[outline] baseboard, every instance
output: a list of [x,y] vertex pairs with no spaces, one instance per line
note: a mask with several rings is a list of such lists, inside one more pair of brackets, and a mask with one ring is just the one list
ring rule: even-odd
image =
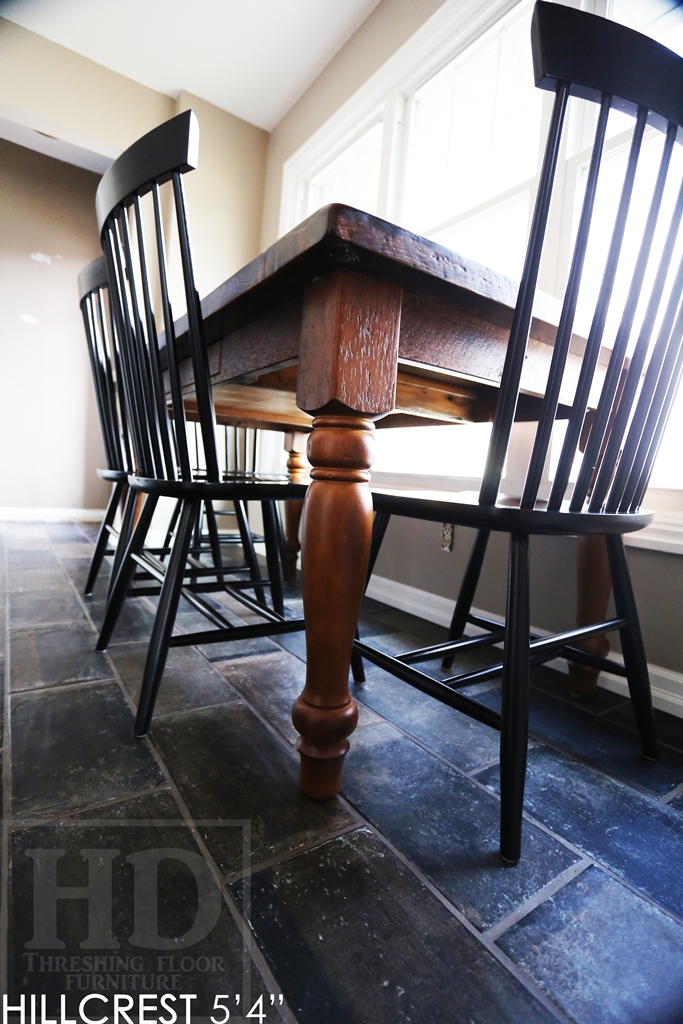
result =
[[[379,576],[372,576],[366,595],[376,600],[447,628],[450,623],[453,610],[453,601],[437,595]],[[678,717],[683,717],[683,674],[656,665],[648,664],[654,706]],[[599,683],[601,687],[627,697],[628,689],[624,678],[608,673],[601,673]],[[567,673],[567,661],[559,658],[547,663],[551,667]],[[473,607],[472,612],[502,622],[502,616]],[[548,631],[532,626],[533,631],[541,635],[548,635]]]
[[0,507],[0,521],[11,522],[101,522],[105,513],[105,509],[61,508],[42,508]]

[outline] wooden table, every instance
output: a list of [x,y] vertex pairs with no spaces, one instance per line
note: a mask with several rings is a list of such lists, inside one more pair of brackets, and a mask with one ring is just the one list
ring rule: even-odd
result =
[[[302,543],[303,598],[306,621],[307,669],[305,688],[293,707],[293,721],[300,735],[301,788],[308,795],[326,799],[340,790],[343,760],[358,717],[348,686],[351,649],[364,589],[372,520],[372,498],[368,483],[373,459],[375,422],[415,422],[415,416],[453,422],[490,420],[503,365],[516,288],[508,279],[449,250],[371,216],[338,204],[319,210],[209,295],[202,303],[216,407],[230,422],[288,430],[310,430],[308,449],[312,480],[304,505]],[[534,318],[522,385],[519,417],[533,420],[555,339],[556,308]],[[574,339],[568,381],[560,401],[569,403],[580,362],[581,340]],[[193,384],[189,371],[183,383],[190,404]]]

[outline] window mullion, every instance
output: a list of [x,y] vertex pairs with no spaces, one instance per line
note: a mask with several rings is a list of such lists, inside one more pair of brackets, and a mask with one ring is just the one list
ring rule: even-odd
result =
[[402,181],[404,165],[406,98],[400,90],[394,90],[385,97],[383,119],[383,133],[377,208],[378,216],[390,221],[397,221],[400,216],[400,209],[402,198]]

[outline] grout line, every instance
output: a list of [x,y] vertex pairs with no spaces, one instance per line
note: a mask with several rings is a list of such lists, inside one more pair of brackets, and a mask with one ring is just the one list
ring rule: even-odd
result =
[[[143,740],[151,751],[163,773],[185,823],[188,827],[202,855],[207,862],[214,876],[228,911],[241,932],[243,949],[250,957],[257,969],[268,993],[283,994],[280,987],[255,939],[246,915],[242,911],[222,878],[221,873],[201,833],[201,827],[195,821],[170,772],[157,748],[148,737]],[[279,1008],[283,1019],[283,1024],[297,1024],[296,1018],[285,1001]],[[243,985],[242,994],[252,991],[247,978],[247,984]]]
[[539,906],[548,898],[554,895],[565,887],[594,863],[591,859],[585,857],[577,863],[567,868],[508,915],[484,932],[484,936],[487,941],[494,943],[506,932]]
[[576,1023],[551,1001],[544,991],[509,958],[495,943],[488,940],[486,932],[481,932],[469,920],[429,879],[422,871],[418,868],[379,831],[372,823],[368,822],[367,828],[404,866],[485,949],[539,1002],[545,1007],[560,1024],[574,1024]]
[[595,860],[594,866],[612,878],[640,899],[659,911],[665,916],[674,922],[679,925],[683,925],[683,916],[677,914],[634,885],[603,862]]
[[[153,723],[164,723],[188,717],[219,708],[226,707],[231,708],[242,702],[232,698],[232,695],[228,695],[228,699],[223,701],[216,701],[215,703],[193,707],[180,709],[163,713],[154,712]],[[149,732],[153,734],[153,724]]]
[[[11,832],[28,828],[38,824],[53,824],[60,821],[67,823],[78,824],[81,816],[89,812],[116,806],[139,798],[152,796],[156,793],[169,792],[167,785],[161,784],[150,789],[131,791],[123,795],[109,800],[64,808],[49,809],[33,811],[32,816],[25,819],[14,817],[9,826]],[[117,819],[111,818],[113,824],[117,824]],[[91,815],[95,820],[99,815]],[[105,818],[101,820],[110,820]]]
[[338,830],[324,835],[323,837],[298,846],[293,850],[289,850],[257,863],[246,870],[224,876],[225,885],[231,884],[270,868],[294,859],[300,855],[307,853],[352,832],[356,831],[365,826],[366,822],[350,804],[349,809],[358,820]]
[[89,688],[101,684],[108,684],[117,683],[113,675],[101,678],[85,680],[75,680],[71,682],[59,683],[49,683],[25,689],[11,690],[10,697],[23,696],[29,694],[37,697],[56,692],[69,692],[75,690]]
[[670,791],[661,797],[658,802],[663,805],[666,806],[680,795],[683,794],[683,781]]
[[[627,697],[620,701],[618,701],[604,708],[600,711],[592,712],[598,717],[606,717],[613,711],[631,704],[630,698]],[[614,723],[618,725],[623,723]],[[623,727],[628,728],[628,725]]]
[[582,765],[635,793],[649,800],[657,806],[661,806],[660,799],[653,790],[633,781],[629,781],[625,776],[613,773],[607,766],[602,767],[597,765],[574,751],[570,752],[558,745],[558,741],[551,739],[539,739],[536,744],[541,747],[546,747],[565,759]]

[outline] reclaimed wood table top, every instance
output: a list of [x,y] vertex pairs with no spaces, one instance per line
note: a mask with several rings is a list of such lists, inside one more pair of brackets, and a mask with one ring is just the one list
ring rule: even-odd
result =
[[[314,281],[343,267],[402,287],[395,410],[377,417],[377,426],[400,426],[423,422],[485,421],[491,418],[502,371],[518,283],[470,259],[397,226],[347,206],[336,204],[320,209],[201,300],[217,416],[232,423],[289,430],[309,429],[312,417],[297,407],[296,399],[304,294]],[[534,420],[538,395],[543,391],[559,316],[559,303],[549,298],[534,316],[517,417]],[[560,403],[569,406],[580,364],[583,342],[575,337]],[[192,382],[189,364],[184,383],[190,410],[192,406]],[[184,322],[178,324],[178,341],[182,351]]]

